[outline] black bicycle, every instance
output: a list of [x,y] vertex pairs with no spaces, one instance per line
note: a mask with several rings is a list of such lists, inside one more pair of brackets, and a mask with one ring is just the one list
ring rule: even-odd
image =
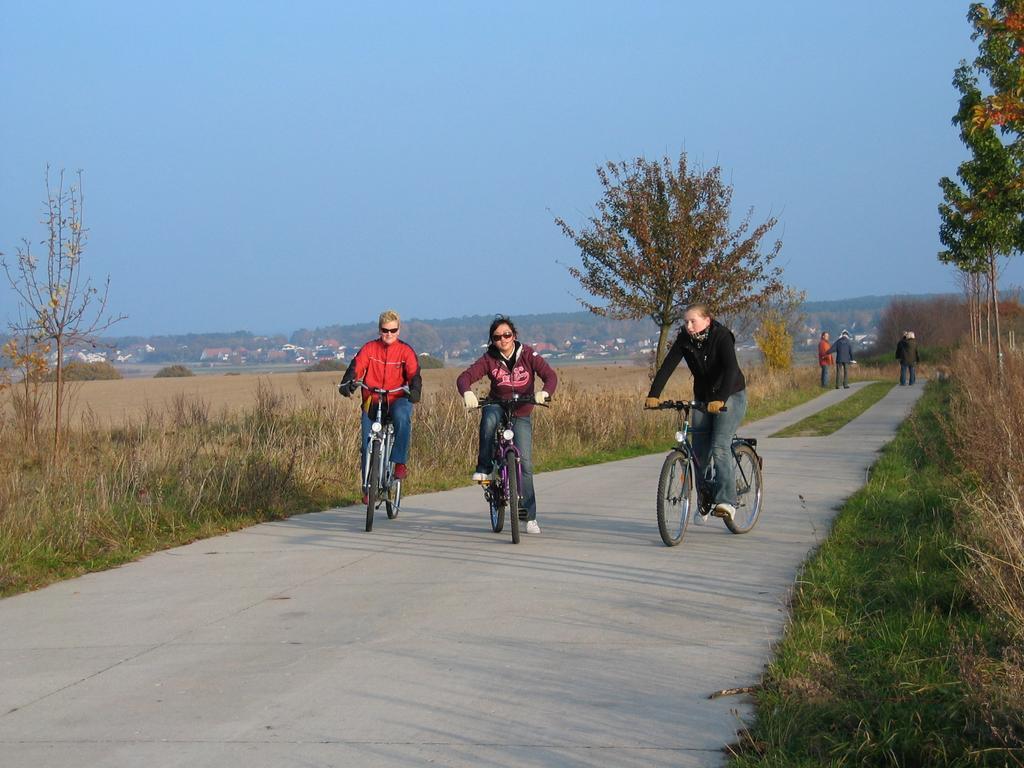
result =
[[[666,546],[676,546],[682,542],[692,514],[711,514],[715,506],[712,493],[713,474],[709,476],[697,459],[692,442],[692,414],[694,410],[707,411],[707,403],[695,401],[667,401],[659,404],[656,410],[675,410],[679,415],[679,428],[675,435],[676,443],[664,460],[658,483],[657,514],[659,533]],[[731,452],[735,464],[736,492],[737,500],[735,513],[732,517],[724,516],[723,520],[733,534],[743,534],[753,529],[761,513],[763,498],[762,458],[756,452],[756,439],[733,436]],[[713,473],[713,460],[710,468]]]
[[401,480],[394,476],[394,465],[390,459],[395,437],[394,427],[386,405],[388,394],[399,392],[409,392],[408,385],[389,390],[369,387],[359,380],[358,385],[373,394],[375,398],[373,419],[364,452],[363,481],[363,488],[367,498],[365,531],[372,530],[375,509],[384,503],[389,520],[398,517],[401,501]]
[[524,404],[547,405],[536,402],[533,394],[519,395],[513,394],[509,399],[487,397],[479,401],[478,409],[490,405],[499,405],[502,409],[502,416],[496,428],[491,479],[483,482],[485,498],[489,505],[492,530],[499,534],[503,529],[507,509],[510,523],[512,543],[520,543],[520,522],[519,503],[522,484],[522,471],[520,451],[515,444],[514,426],[516,409]]

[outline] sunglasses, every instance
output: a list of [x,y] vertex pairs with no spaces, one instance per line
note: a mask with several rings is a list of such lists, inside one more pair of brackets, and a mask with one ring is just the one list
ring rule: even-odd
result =
[[492,340],[495,341],[502,340],[502,339],[506,340],[511,338],[515,335],[511,332],[507,332],[499,334],[492,334]]
[[379,330],[382,334],[397,334],[399,331],[399,327],[389,328],[380,327]]

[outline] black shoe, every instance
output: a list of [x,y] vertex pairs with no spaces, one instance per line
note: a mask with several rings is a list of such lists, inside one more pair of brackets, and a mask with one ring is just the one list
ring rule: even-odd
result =
[[846,388],[850,388],[849,385],[843,385],[844,390]]

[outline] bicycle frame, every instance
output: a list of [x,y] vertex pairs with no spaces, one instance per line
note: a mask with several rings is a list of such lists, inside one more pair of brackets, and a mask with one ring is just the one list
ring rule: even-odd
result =
[[387,509],[387,517],[393,518],[398,516],[398,509],[401,504],[401,481],[394,476],[394,466],[391,462],[391,452],[394,446],[394,425],[387,410],[387,396],[394,392],[409,392],[409,387],[403,386],[392,389],[381,389],[370,387],[360,381],[358,385],[377,397],[376,409],[362,457],[362,491],[367,497],[367,531],[372,530],[374,523],[374,510],[383,503]]
[[374,454],[373,450],[374,442],[381,442],[380,463],[380,472],[377,476],[381,478],[381,489],[389,487],[393,478],[394,470],[391,464],[391,450],[394,443],[394,426],[391,422],[391,415],[384,413],[384,405],[387,395],[393,392],[400,392],[404,388],[392,389],[375,389],[359,381],[359,386],[377,395],[376,413],[368,435],[362,460],[362,489],[366,492],[370,479],[370,461]]
[[500,469],[499,473],[501,501],[508,502],[503,493],[508,487],[508,464],[505,457],[510,449],[515,457],[515,463],[517,487],[522,488],[522,472],[520,451],[514,440],[514,426],[515,418],[511,411],[521,403],[513,401],[505,401],[500,403],[502,407],[502,416],[496,429],[496,436],[492,458],[493,466]]
[[[707,468],[702,466],[692,443],[692,412],[695,408],[699,408],[702,404],[695,401],[678,401],[674,403],[665,403],[662,407],[673,407],[678,411],[679,427],[675,435],[676,444],[672,450],[680,452],[693,467],[693,476],[696,481],[698,500],[698,506],[702,514],[707,514],[714,505],[713,499],[709,494],[711,482],[706,476]],[[714,460],[709,458],[709,465]]]
[[[514,429],[516,418],[514,413],[517,408],[525,404],[536,404],[532,393],[525,395],[513,394],[511,398],[485,398],[479,402],[479,408],[494,405],[501,406],[501,415],[497,423],[492,458],[492,481],[484,483],[485,498],[490,506],[492,530],[497,533],[503,529],[505,510],[508,512],[513,543],[520,543],[519,501],[522,488],[523,474],[520,448],[516,445]],[[515,465],[513,470],[509,466],[510,461]],[[512,497],[516,497],[516,503],[512,505]],[[512,491],[513,484],[517,492]]]

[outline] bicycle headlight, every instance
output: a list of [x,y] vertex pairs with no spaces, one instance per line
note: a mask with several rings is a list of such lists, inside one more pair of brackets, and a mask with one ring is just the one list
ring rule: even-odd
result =
[[685,437],[683,432],[678,430],[675,434],[675,439],[677,443],[682,443]]
[[503,439],[509,441],[513,440],[514,436],[514,432],[510,429],[505,429],[502,434]]
[[374,433],[379,433],[382,429],[382,424],[379,422],[374,422],[371,426],[371,431]]

